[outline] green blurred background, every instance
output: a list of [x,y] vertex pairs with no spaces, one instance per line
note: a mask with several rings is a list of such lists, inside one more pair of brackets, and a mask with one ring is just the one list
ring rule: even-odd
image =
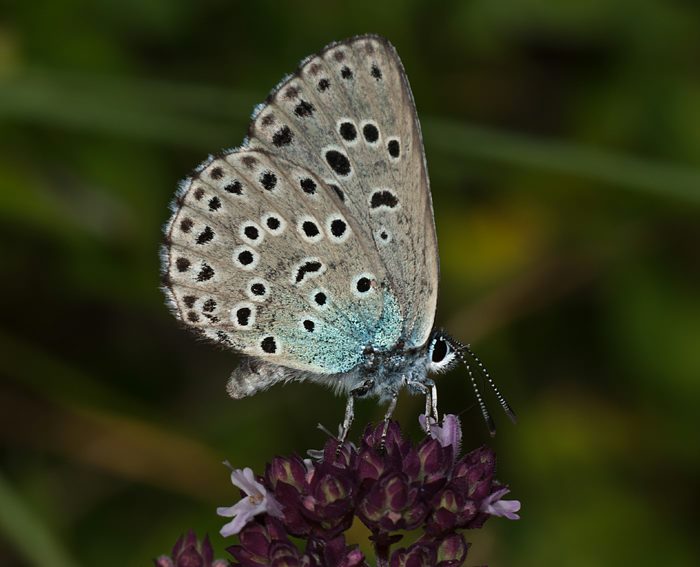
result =
[[[36,0],[5,5],[0,13],[0,221],[2,276],[0,343],[0,563],[4,566],[145,566],[189,527],[212,534],[218,556],[225,556],[214,507],[238,500],[221,460],[261,471],[269,457],[322,445],[317,421],[334,428],[345,402],[318,386],[292,384],[237,403],[228,399],[223,387],[237,357],[196,341],[168,314],[158,287],[158,249],[168,204],[178,181],[211,152],[241,143],[252,106],[298,61],[330,41],[369,31],[384,34],[398,47],[411,81],[423,125],[443,267],[438,322],[478,351],[520,415],[514,428],[492,403],[500,434],[490,442],[462,369],[440,378],[441,410],[464,413],[467,449],[488,441],[499,453],[499,475],[523,503],[522,521],[493,520],[473,535],[469,565],[534,566],[698,565],[700,333],[700,4],[682,0],[477,0],[462,2],[281,2]],[[397,418],[417,438],[421,399],[405,397],[398,406]],[[360,403],[357,427],[382,415],[376,403]],[[367,532],[355,525],[350,537],[363,541]]]

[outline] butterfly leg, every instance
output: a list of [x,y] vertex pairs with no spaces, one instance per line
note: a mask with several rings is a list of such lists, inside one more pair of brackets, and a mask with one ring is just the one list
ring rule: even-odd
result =
[[339,437],[338,452],[345,441],[350,427],[354,418],[354,397],[351,393],[347,400],[344,418],[341,428]]
[[437,424],[439,421],[439,416],[437,404],[438,404],[437,391],[437,387],[435,383],[431,380],[430,389],[430,396],[432,416]]
[[386,411],[384,419],[384,425],[381,438],[381,442],[380,446],[382,453],[385,449],[385,446],[389,423],[392,416],[396,407],[398,398],[398,389],[392,393],[392,396]]
[[412,389],[425,396],[425,414],[424,430],[429,435],[431,423],[439,423],[439,415],[437,407],[437,388],[435,383],[431,380],[420,381],[416,380],[411,380],[406,382],[406,385]]
[[350,391],[346,405],[345,413],[339,437],[339,448],[344,443],[354,418],[354,402],[355,398],[364,397],[374,386],[374,380],[368,378],[364,383]]

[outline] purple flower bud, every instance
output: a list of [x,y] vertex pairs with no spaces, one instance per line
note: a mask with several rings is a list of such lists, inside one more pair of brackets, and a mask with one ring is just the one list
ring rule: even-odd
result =
[[275,544],[285,544],[297,550],[288,538],[284,528],[279,520],[270,516],[265,516],[264,519],[257,519],[247,524],[241,531],[239,535],[240,545],[230,546],[228,550],[242,567],[254,567],[270,565],[270,555],[272,551],[281,555],[280,547]]
[[403,473],[393,473],[375,482],[359,503],[357,513],[361,520],[373,531],[393,531],[401,529],[414,529],[422,523],[428,511],[426,504],[419,499],[419,489],[409,486],[408,479]]
[[479,501],[487,497],[491,491],[491,486],[495,472],[496,463],[495,454],[491,449],[485,447],[481,447],[467,454],[455,464],[452,477],[452,483],[460,488],[468,497]]
[[452,447],[443,447],[436,439],[428,438],[423,441],[416,447],[409,451],[404,460],[402,470],[408,475],[412,482],[418,482],[423,485],[424,490],[432,493],[447,482],[453,464]]
[[272,462],[267,465],[265,475],[266,484],[274,490],[279,482],[283,482],[300,490],[302,489],[306,482],[307,468],[303,461],[298,456],[293,456],[289,458],[281,457],[274,457]]
[[397,550],[392,554],[390,562],[390,567],[435,567],[436,563],[436,550],[434,544],[417,542],[407,548],[402,548]]
[[391,461],[396,461],[400,462],[410,448],[411,443],[403,438],[398,423],[394,421],[390,421],[388,425],[386,437],[382,447],[382,439],[385,425],[382,421],[376,426],[367,425],[362,439],[361,448],[365,448],[370,447],[380,451],[385,454],[385,458]]
[[356,468],[357,450],[355,446],[348,442],[343,443],[339,448],[337,439],[330,437],[324,447],[322,462],[326,464],[335,466],[344,469],[352,470]]
[[457,490],[452,485],[448,485],[446,488],[434,496],[431,502],[431,512],[425,527],[429,534],[441,534],[465,527],[475,518],[478,512],[478,508],[477,503],[467,498],[461,491]]
[[468,550],[470,546],[465,540],[463,534],[450,534],[437,543],[437,563],[436,567],[448,567],[454,565],[462,565],[466,558]]
[[364,446],[359,452],[357,464],[357,473],[359,482],[361,483],[366,480],[378,480],[386,472],[388,464],[385,456],[372,447]]
[[352,521],[355,504],[354,499],[354,488],[352,478],[347,472],[332,466],[321,464],[314,475],[307,494],[302,497],[303,514],[310,522],[312,534],[323,539],[331,539],[349,527]]
[[311,539],[307,547],[305,557],[312,558],[323,558],[319,563],[310,563],[314,565],[333,567],[369,567],[362,552],[355,546],[347,546],[344,538],[342,535],[327,541]]
[[207,535],[201,542],[198,540],[194,531],[190,530],[186,535],[180,537],[173,548],[171,556],[161,556],[154,561],[155,567],[226,567],[230,564],[224,560],[214,560],[212,547]]

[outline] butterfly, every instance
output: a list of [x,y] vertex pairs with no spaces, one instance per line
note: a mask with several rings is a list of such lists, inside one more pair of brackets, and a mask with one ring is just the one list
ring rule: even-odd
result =
[[479,390],[470,361],[493,388],[507,415],[515,416],[482,364],[469,348],[434,327],[439,277],[439,258],[429,180],[419,120],[406,74],[394,47],[382,36],[364,35],[331,44],[302,61],[294,74],[284,78],[254,111],[246,139],[240,147],[211,156],[183,181],[171,206],[172,216],[166,225],[162,257],[163,288],[170,308],[178,319],[201,336],[242,354],[244,359],[228,380],[227,392],[235,399],[247,397],[278,383],[307,380],[323,384],[348,397],[340,437],[344,440],[353,418],[355,398],[376,397],[388,404],[385,420],[388,424],[401,388],[426,396],[426,423],[438,422],[437,389],[431,375],[445,371],[460,361],[466,365],[484,418],[493,432],[493,423]]

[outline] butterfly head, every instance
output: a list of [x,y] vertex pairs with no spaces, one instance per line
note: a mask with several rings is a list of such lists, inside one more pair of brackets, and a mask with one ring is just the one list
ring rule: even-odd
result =
[[446,372],[453,368],[459,363],[465,366],[476,396],[479,407],[492,435],[495,435],[495,424],[487,408],[478,385],[477,377],[488,384],[494,392],[499,404],[510,419],[515,423],[516,417],[514,412],[490,376],[487,370],[479,358],[474,354],[469,345],[462,344],[440,329],[435,329],[429,341],[426,356],[426,366],[428,373],[441,373]]

